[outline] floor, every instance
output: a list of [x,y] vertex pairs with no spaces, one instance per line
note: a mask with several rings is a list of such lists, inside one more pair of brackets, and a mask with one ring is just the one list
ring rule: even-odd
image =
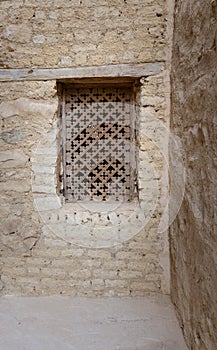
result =
[[174,310],[169,298],[164,296],[155,296],[143,298],[88,298],[77,298],[61,296],[39,297],[25,297],[5,296],[0,299],[0,350],[187,350],[175,316]]

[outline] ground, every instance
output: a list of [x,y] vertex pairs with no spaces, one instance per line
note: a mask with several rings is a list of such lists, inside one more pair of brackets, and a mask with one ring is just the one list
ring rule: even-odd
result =
[[0,299],[0,350],[7,350],[187,350],[169,297],[160,295],[154,295],[149,297],[129,298],[77,298],[62,296],[36,297],[27,297],[5,296]]

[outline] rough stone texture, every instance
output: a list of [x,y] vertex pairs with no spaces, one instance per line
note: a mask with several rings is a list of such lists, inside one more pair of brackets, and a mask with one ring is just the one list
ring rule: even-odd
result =
[[[59,129],[59,119],[57,111],[58,100],[55,81],[5,82],[1,84],[0,99],[0,110],[2,131],[0,143],[2,160],[1,177],[1,212],[3,225],[1,231],[1,294],[53,294],[121,296],[142,295],[153,291],[167,293],[169,284],[167,230],[160,231],[159,228],[167,198],[167,168],[164,157],[167,153],[168,132],[166,128],[168,124],[168,72],[165,68],[160,74],[141,78],[141,94],[137,100],[139,140],[139,185],[141,206],[149,219],[144,228],[137,230],[139,219],[132,223],[135,227],[135,235],[127,242],[120,241],[116,247],[100,249],[77,246],[61,238],[65,230],[65,224],[70,218],[62,215],[63,200],[59,192],[60,163],[57,156],[58,148],[55,143],[59,135],[52,132]],[[2,68],[61,67],[165,61],[167,57],[164,52],[166,31],[167,11],[164,1],[105,1],[54,1],[1,1],[2,50],[5,54],[2,64]],[[71,225],[76,225],[77,235],[81,232],[83,223],[87,224],[89,216],[77,212]],[[121,219],[114,213],[110,218],[116,235],[116,223]],[[95,224],[100,216],[91,214],[91,222]],[[103,224],[107,219],[103,214],[100,219]],[[53,232],[51,222],[59,233]],[[42,213],[41,209],[46,203],[46,210]],[[153,172],[147,171],[147,164]],[[48,147],[48,141],[54,144]],[[156,203],[153,209],[153,197]]]
[[165,46],[165,0],[147,0],[143,1],[135,0],[128,1],[120,0],[102,0],[98,1],[84,0],[50,0],[22,1],[0,1],[0,18],[2,37],[1,51],[2,53],[0,65],[4,68],[55,67],[60,67],[94,65],[151,61],[162,60],[165,56],[164,50]]
[[[217,53],[216,40],[217,16],[217,1],[195,0],[180,1],[176,0],[176,4],[172,67],[172,118],[171,122],[172,132],[179,138],[186,171],[186,187],[182,205],[179,213],[170,230],[172,286],[172,299],[176,306],[177,311],[187,342],[192,350],[215,350],[217,342],[217,266],[216,253],[217,247],[216,224],[216,186],[215,182],[216,176],[216,162],[217,158],[216,135],[217,85],[216,62]],[[172,151],[171,162],[171,171],[173,171],[176,160]]]
[[[56,152],[55,148],[57,133],[51,130],[57,130],[57,97],[55,93],[55,83],[51,82],[43,83],[2,83],[2,100],[0,107],[2,118],[3,130],[12,130],[16,128],[21,128],[26,137],[14,144],[9,143],[2,138],[0,158],[2,162],[2,177],[1,186],[2,208],[1,271],[2,293],[29,294],[51,294],[56,293],[76,295],[105,295],[110,296],[143,295],[148,292],[159,291],[168,293],[168,257],[166,233],[159,233],[158,228],[163,209],[161,199],[161,189],[155,194],[155,189],[161,182],[163,175],[163,157],[160,151],[165,136],[163,127],[166,123],[163,74],[144,79],[140,100],[141,128],[145,132],[141,134],[141,149],[144,148],[150,164],[154,163],[155,173],[155,180],[152,173],[141,179],[147,167],[147,161],[140,162],[141,174],[140,188],[147,188],[141,198],[141,204],[150,216],[150,220],[139,233],[126,243],[120,241],[118,246],[105,249],[91,249],[76,246],[61,238],[66,236],[65,224],[69,222],[70,218],[57,209],[62,207],[61,201],[55,193],[56,163]],[[75,224],[77,235],[81,236],[82,225],[91,220],[95,226],[98,214],[86,216],[82,213],[76,212],[76,218],[71,224]],[[110,225],[115,225],[119,223],[121,217],[113,213],[110,217]],[[101,226],[105,225],[107,217],[100,215]],[[152,211],[153,197],[157,202],[157,207]],[[87,226],[85,235],[89,234],[91,226]],[[162,121],[162,130],[155,127]],[[8,99],[10,92],[14,98]],[[134,222],[134,230],[138,223]],[[158,148],[154,142],[159,142]],[[53,226],[56,232],[51,232]],[[125,230],[129,230],[128,223]],[[44,207],[46,212],[42,213]]]

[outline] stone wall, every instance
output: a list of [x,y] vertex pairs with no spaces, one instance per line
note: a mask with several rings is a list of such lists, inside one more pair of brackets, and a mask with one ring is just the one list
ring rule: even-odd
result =
[[0,64],[4,68],[55,67],[63,67],[122,63],[152,61],[160,61],[164,58],[166,14],[165,1],[161,0],[111,0],[102,0],[98,1],[86,0],[74,0],[70,1],[54,0],[45,1],[41,0],[19,0],[15,2],[6,0],[0,2],[0,21],[2,28],[2,55]]
[[[180,322],[190,349],[199,350],[207,350],[216,349],[217,339],[217,293],[217,264],[216,253],[217,247],[216,224],[216,186],[215,182],[216,174],[216,111],[217,83],[216,64],[217,50],[216,46],[217,6],[217,1],[195,0],[181,1],[177,0],[176,3],[172,66],[172,109],[171,130],[179,142],[186,171],[185,193],[180,211],[170,230],[172,287],[172,298],[175,303]],[[175,171],[176,158],[171,149],[171,171]],[[177,189],[176,195],[178,196],[181,189]]]
[[[167,11],[164,1],[122,1],[118,0],[106,1],[54,1],[4,1],[0,3],[1,10],[2,42],[2,68],[30,68],[37,72],[37,68],[53,68],[132,63],[160,62],[161,71],[153,76],[145,76],[140,79],[141,87],[137,97],[137,111],[139,135],[138,160],[140,203],[142,209],[134,219],[126,220],[126,213],[109,212],[105,215],[95,212],[88,213],[72,208],[67,213],[57,187],[59,172],[58,158],[59,132],[58,98],[55,80],[41,81],[5,81],[1,83],[0,108],[2,130],[0,143],[1,177],[0,191],[2,207],[1,214],[1,270],[0,289],[3,294],[54,294],[58,293],[76,295],[143,295],[148,292],[159,292],[168,293],[169,282],[168,263],[167,218],[163,213],[167,200],[167,168],[164,156],[167,157],[169,84],[165,50]],[[70,239],[73,232],[81,234],[84,226],[84,236],[90,234],[90,223],[102,227],[111,226],[115,235],[115,227],[125,221],[124,236],[110,244],[99,244],[98,238],[93,243]],[[133,231],[129,233],[129,225]]]

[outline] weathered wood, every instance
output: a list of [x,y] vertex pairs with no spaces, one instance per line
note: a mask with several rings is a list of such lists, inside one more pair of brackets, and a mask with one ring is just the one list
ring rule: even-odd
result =
[[0,81],[25,81],[48,80],[75,79],[90,78],[107,78],[111,77],[115,78],[120,77],[140,77],[154,75],[160,73],[163,63],[158,62],[156,63],[130,64],[113,65],[101,66],[83,67],[65,68],[41,69],[34,68],[26,69],[0,69]]

